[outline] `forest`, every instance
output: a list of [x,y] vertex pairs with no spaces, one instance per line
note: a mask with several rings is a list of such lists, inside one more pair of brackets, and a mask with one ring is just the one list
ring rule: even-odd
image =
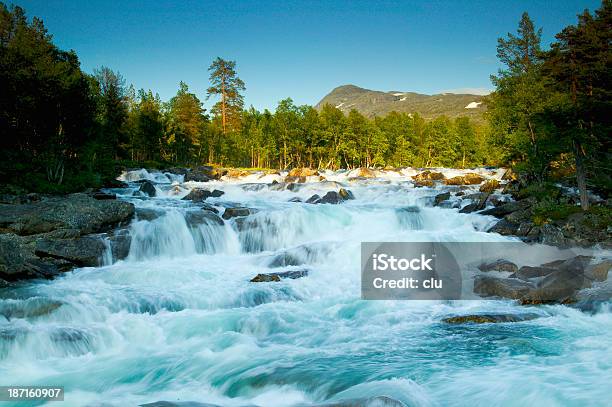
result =
[[105,185],[124,167],[165,167],[209,164],[223,166],[285,169],[296,167],[328,168],[381,167],[470,167],[486,165],[509,166],[536,183],[567,177],[585,193],[587,186],[607,194],[610,188],[610,44],[612,29],[611,1],[604,0],[598,10],[579,15],[576,23],[562,30],[547,50],[542,45],[541,32],[525,12],[516,32],[498,39],[497,55],[504,68],[490,78],[497,89],[485,100],[488,107],[485,124],[476,124],[467,118],[426,120],[417,114],[391,113],[383,117],[367,118],[355,110],[346,115],[332,105],[324,105],[319,111],[310,105],[296,106],[290,97],[279,102],[274,112],[244,107],[244,95],[248,86],[238,76],[236,61],[217,58],[209,64],[202,62],[202,75],[209,75],[210,85],[205,94],[216,103],[209,112],[187,83],[180,82],[175,96],[164,102],[153,90],[135,89],[118,72],[103,66],[89,74],[82,71],[76,52],[58,49],[40,18],[29,19],[22,7],[0,4],[0,129],[2,140],[0,171],[5,191],[67,192]]

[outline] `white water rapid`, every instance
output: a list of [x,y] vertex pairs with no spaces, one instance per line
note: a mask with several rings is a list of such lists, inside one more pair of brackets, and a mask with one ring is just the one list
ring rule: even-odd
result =
[[[564,306],[521,307],[510,301],[365,301],[360,299],[360,245],[362,241],[508,241],[513,239],[484,232],[497,220],[493,217],[459,213],[459,209],[435,207],[431,204],[437,188],[415,188],[410,177],[418,171],[410,170],[378,172],[378,178],[351,180],[355,173],[327,171],[324,181],[308,180],[293,191],[282,188],[282,175],[255,174],[205,183],[183,182],[183,176],[141,170],[124,173],[121,177],[131,188],[111,190],[135,205],[138,214],[129,227],[131,246],[127,258],[113,262],[109,249],[101,267],[77,269],[50,281],[30,281],[0,291],[0,374],[2,385],[65,385],[65,402],[48,402],[48,406],[134,406],[161,400],[198,402],[224,406],[294,407],[385,395],[410,406],[594,406],[609,403],[612,366],[612,315],[607,308],[591,314]],[[442,317],[476,312],[509,313],[530,311],[541,317],[516,323],[450,326],[441,322]],[[356,198],[336,205],[298,202],[342,187],[349,189]],[[306,277],[267,283],[249,282],[258,273],[307,271]],[[225,195],[205,200],[210,207],[181,199],[196,187],[222,190]],[[253,210],[250,216],[223,220],[208,209],[224,210],[239,205]],[[141,179],[155,182],[157,197],[151,198],[137,192]],[[501,178],[502,171],[478,169],[487,178]],[[458,170],[441,170],[449,177],[462,173]],[[40,405],[44,402],[19,403],[14,406]]]

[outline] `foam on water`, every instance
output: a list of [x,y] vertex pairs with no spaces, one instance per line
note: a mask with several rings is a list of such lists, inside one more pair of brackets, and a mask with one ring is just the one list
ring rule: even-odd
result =
[[[419,171],[405,168],[398,172],[379,172],[377,180],[350,181],[352,172],[324,172],[325,178],[342,184],[309,182],[292,191],[271,182],[283,176],[258,174],[207,183],[170,184],[181,180],[144,170],[125,172],[121,178],[130,182],[146,179],[156,182],[160,197],[152,198],[131,195],[137,184],[125,190],[123,198],[143,209],[153,209],[161,215],[153,220],[134,220],[129,229],[132,241],[128,258],[102,267],[78,269],[52,281],[28,282],[0,292],[0,376],[4,384],[65,385],[65,405],[135,405],[161,400],[189,400],[228,406],[293,406],[385,395],[411,406],[497,405],[594,405],[607,399],[612,364],[612,318],[609,307],[590,315],[562,306],[520,307],[509,301],[360,301],[360,242],[369,241],[508,241],[506,237],[485,233],[496,219],[432,206],[432,200],[440,188],[413,188],[410,177]],[[222,221],[195,203],[181,200],[193,187],[224,190],[223,196],[206,200],[221,210],[236,203],[254,210],[254,215]],[[452,326],[439,322],[443,317],[476,312],[505,313],[532,312],[541,317],[521,323]],[[287,201],[335,190],[341,185],[351,190],[357,199],[337,205],[314,205]],[[307,269],[307,277],[273,283],[249,283],[256,274]],[[489,178],[500,177],[500,171],[476,170]],[[442,170],[448,176],[463,173],[459,170]]]

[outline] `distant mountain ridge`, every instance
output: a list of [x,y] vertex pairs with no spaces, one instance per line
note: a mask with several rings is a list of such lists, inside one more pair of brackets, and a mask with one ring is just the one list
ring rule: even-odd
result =
[[383,116],[393,111],[411,113],[417,112],[426,119],[431,119],[444,115],[451,118],[466,116],[477,121],[484,121],[483,114],[486,110],[484,102],[484,96],[480,95],[447,93],[432,95],[427,95],[411,92],[391,91],[387,92],[371,90],[348,84],[340,86],[334,89],[328,94],[315,106],[319,109],[328,103],[347,113],[353,108],[368,117]]

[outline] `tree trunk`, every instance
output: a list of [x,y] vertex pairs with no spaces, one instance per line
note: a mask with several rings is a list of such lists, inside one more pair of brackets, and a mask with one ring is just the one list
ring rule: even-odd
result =
[[589,204],[587,192],[586,179],[586,175],[584,165],[584,156],[583,152],[582,147],[579,141],[574,140],[574,148],[576,171],[577,183],[580,194],[580,198],[581,208],[585,211],[589,209]]

